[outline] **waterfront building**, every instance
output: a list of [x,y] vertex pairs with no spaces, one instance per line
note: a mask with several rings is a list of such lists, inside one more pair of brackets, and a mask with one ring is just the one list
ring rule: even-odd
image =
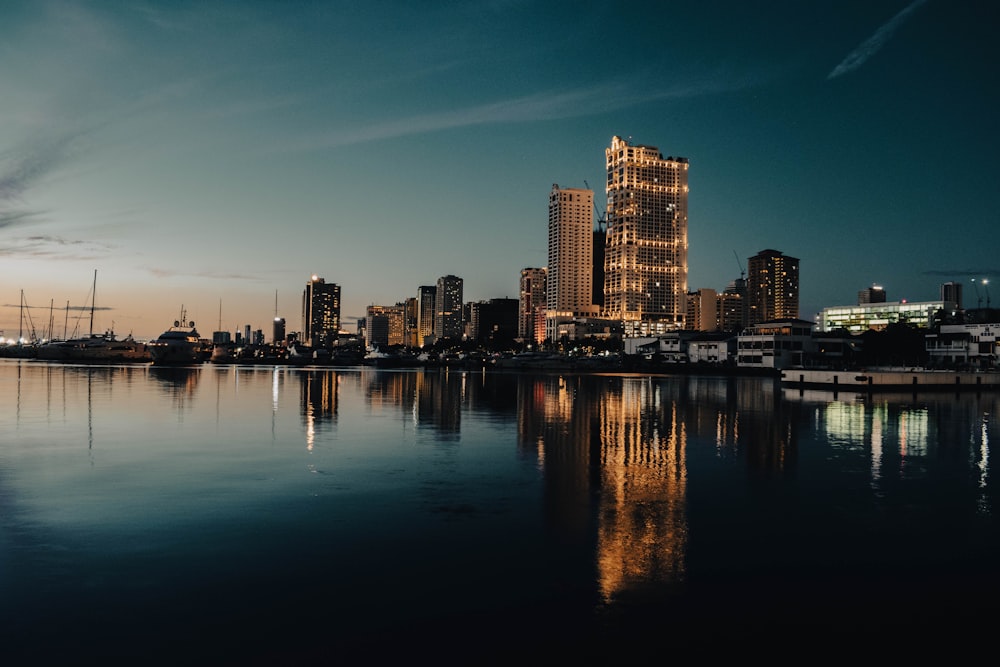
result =
[[796,318],[784,318],[751,324],[738,335],[737,344],[737,365],[741,367],[781,369],[804,365],[806,359],[816,355],[816,343],[812,335],[814,323]]
[[471,303],[469,311],[469,338],[478,342],[495,341],[512,341],[516,336],[518,329],[518,314],[519,300],[510,298],[497,298],[489,300]]
[[883,287],[876,285],[872,285],[871,287],[859,291],[857,303],[860,305],[876,303],[886,303],[886,293]]
[[955,303],[941,301],[925,302],[908,302],[904,300],[879,303],[861,304],[853,306],[837,306],[824,308],[819,315],[819,326],[821,331],[831,331],[837,329],[844,329],[852,333],[860,333],[870,329],[881,330],[890,324],[904,322],[919,328],[927,328],[931,326],[937,314],[942,311],[949,312],[956,310]]
[[785,255],[779,251],[767,248],[747,260],[747,280],[746,325],[750,325],[784,319],[797,319],[799,315],[799,259]]
[[686,311],[688,264],[688,159],[680,157],[664,157],[656,147],[633,144],[615,135],[606,151],[607,185],[607,233],[604,268],[604,314],[622,321],[626,336],[652,335],[683,328]]
[[392,306],[370,305],[366,308],[365,340],[368,347],[378,346],[382,347],[405,345],[405,303],[398,303]]
[[341,291],[340,286],[334,283],[326,283],[324,279],[314,275],[306,286],[303,295],[303,341],[315,348],[328,348],[333,346],[338,337],[340,326],[340,309]]
[[273,324],[273,330],[272,343],[275,345],[279,345],[285,341],[286,323],[285,318],[275,317]]
[[745,312],[746,296],[746,282],[744,277],[731,282],[723,292],[717,296],[717,319],[720,330],[727,332],[739,332],[745,326],[746,318]]
[[418,303],[416,297],[409,297],[403,302],[404,316],[404,328],[403,337],[405,346],[411,348],[421,347],[422,343],[418,343],[419,323],[419,316]]
[[447,275],[438,279],[435,292],[435,310],[434,335],[436,339],[443,339],[461,340],[463,333],[463,279],[453,275]]
[[518,338],[528,343],[537,344],[542,342],[545,338],[545,313],[547,306],[546,286],[547,280],[547,268],[523,268],[520,274],[518,317]]
[[432,343],[434,339],[435,308],[436,306],[436,286],[431,285],[429,286],[419,286],[417,296],[418,322],[417,343],[419,348]]
[[556,336],[555,332],[559,324],[577,317],[589,317],[597,314],[593,302],[593,240],[594,236],[593,191],[588,189],[570,188],[561,188],[554,183],[549,195],[548,216],[548,257],[546,295],[546,327],[547,337],[554,340]]
[[925,334],[925,346],[932,367],[955,367],[996,368],[1000,359],[1000,323],[969,323],[965,324],[943,324],[935,331]]

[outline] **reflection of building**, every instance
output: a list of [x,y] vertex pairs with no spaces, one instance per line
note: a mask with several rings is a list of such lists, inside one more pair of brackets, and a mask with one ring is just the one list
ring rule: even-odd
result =
[[520,281],[520,291],[518,321],[518,338],[528,343],[541,343],[545,338],[544,316],[547,306],[546,285],[547,277],[545,268],[526,268],[521,270]]
[[799,317],[799,260],[772,249],[765,249],[747,260],[747,293],[746,308],[747,318],[746,325],[752,325],[757,323]]
[[307,285],[303,295],[303,339],[314,347],[332,347],[337,338],[340,327],[340,303],[341,293],[340,286],[334,283],[326,284],[325,280],[314,275]]
[[604,313],[624,322],[626,336],[657,334],[683,327],[686,307],[688,261],[688,160],[684,158],[663,157],[658,148],[633,144],[616,135],[606,153],[607,179],[607,237],[605,253]]
[[447,275],[438,279],[436,290],[434,334],[437,339],[443,338],[455,340],[461,340],[463,332],[463,319],[462,315],[463,299],[463,279],[453,275]]

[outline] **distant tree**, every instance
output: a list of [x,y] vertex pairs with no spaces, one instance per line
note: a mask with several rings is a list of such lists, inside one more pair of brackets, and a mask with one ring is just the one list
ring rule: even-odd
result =
[[860,356],[862,363],[871,366],[924,366],[928,360],[925,345],[925,332],[906,322],[896,322],[888,325],[881,331],[870,330],[862,334],[863,346]]

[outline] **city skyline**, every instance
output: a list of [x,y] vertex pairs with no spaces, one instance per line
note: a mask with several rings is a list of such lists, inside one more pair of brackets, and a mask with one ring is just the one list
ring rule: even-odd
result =
[[97,273],[95,328],[150,339],[164,330],[183,307],[205,336],[213,330],[269,329],[276,315],[298,330],[303,285],[314,273],[342,287],[342,326],[351,331],[371,304],[395,305],[446,274],[462,277],[466,302],[518,296],[521,269],[546,266],[547,194],[552,186],[594,189],[596,209],[606,210],[604,152],[614,135],[690,160],[688,290],[724,289],[750,257],[769,247],[801,260],[800,317],[812,320],[824,307],[850,304],[869,284],[883,285],[890,300],[933,301],[943,283],[997,278],[996,243],[995,93],[991,72],[998,55],[991,31],[996,11],[990,3],[888,2],[633,4],[628,13],[603,3],[432,3],[416,9],[403,3],[127,3],[111,6],[79,1],[13,1],[0,10],[0,82],[6,95],[0,130],[0,331],[17,335],[22,289],[38,331],[55,312],[56,333],[87,306],[94,269]]

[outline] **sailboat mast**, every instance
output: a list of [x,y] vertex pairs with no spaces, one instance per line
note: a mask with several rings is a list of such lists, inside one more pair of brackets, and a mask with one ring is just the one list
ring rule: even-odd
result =
[[95,268],[94,275],[93,285],[92,292],[92,299],[90,314],[90,336],[93,336],[93,323],[95,306],[96,296],[96,279],[97,271]]
[[68,315],[70,303],[68,299],[67,302],[64,317],[64,334],[63,339],[66,340],[68,333]]

